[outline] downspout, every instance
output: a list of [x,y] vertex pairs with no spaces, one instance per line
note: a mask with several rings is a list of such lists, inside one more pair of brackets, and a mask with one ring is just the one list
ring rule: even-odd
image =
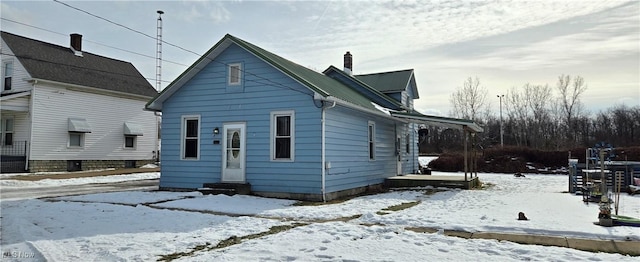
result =
[[326,109],[330,109],[336,106],[336,102],[334,100],[331,106],[327,107],[324,104],[324,100],[323,103],[321,115],[321,150],[322,172],[322,190],[322,198],[323,202],[326,202],[326,170],[327,172],[326,163],[326,129],[325,125],[326,121],[326,117],[325,115]]
[[30,113],[29,122],[29,140],[27,144],[27,150],[25,158],[25,170],[29,170],[29,163],[31,156],[33,136],[33,126],[35,114],[34,110],[35,98],[36,92],[35,94],[36,85],[38,81],[39,80],[34,80],[32,86],[31,93],[31,97],[29,107],[29,115]]

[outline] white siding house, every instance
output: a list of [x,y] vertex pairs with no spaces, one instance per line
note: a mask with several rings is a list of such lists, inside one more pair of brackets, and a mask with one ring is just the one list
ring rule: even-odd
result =
[[145,111],[143,106],[158,93],[131,63],[104,57],[81,51],[81,35],[73,34],[71,44],[76,47],[64,47],[27,38],[2,31],[2,90],[0,94],[2,133],[2,172],[11,172],[29,170],[33,172],[48,171],[83,170],[104,168],[137,167],[155,160],[157,144],[157,118],[153,112]]

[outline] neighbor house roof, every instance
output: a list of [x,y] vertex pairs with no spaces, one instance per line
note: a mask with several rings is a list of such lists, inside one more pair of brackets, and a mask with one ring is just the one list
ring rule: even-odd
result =
[[321,73],[312,70],[263,49],[239,38],[227,34],[205,54],[166,88],[161,93],[158,97],[147,104],[147,108],[154,110],[161,110],[161,104],[184,84],[201,70],[218,55],[230,45],[234,43],[263,60],[294,79],[314,92],[324,97],[333,97],[364,108],[372,110],[377,110],[370,99],[355,90],[332,78]]
[[76,85],[130,94],[152,97],[158,93],[131,63],[93,54],[82,50],[82,56],[76,56],[71,48],[56,45],[2,31],[2,38],[20,63],[32,78]]
[[399,92],[404,91],[410,83],[412,86],[415,98],[419,98],[418,95],[417,87],[415,83],[414,73],[413,69],[406,69],[408,70],[403,70],[388,72],[370,74],[360,75],[355,75],[354,77],[379,91],[384,93]]

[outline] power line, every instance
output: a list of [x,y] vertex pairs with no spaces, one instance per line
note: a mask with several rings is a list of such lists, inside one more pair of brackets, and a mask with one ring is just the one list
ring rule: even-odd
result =
[[[93,71],[115,75],[130,77],[138,77],[138,75],[125,74],[98,69],[83,67],[74,65],[44,60],[42,59],[34,58],[30,56],[22,56],[10,54],[8,53],[0,52],[0,55],[5,55],[15,57],[21,59],[26,59],[41,62],[47,63],[58,66],[66,66],[80,69]],[[244,78],[245,81],[273,87],[279,88],[283,87],[306,95],[313,96],[313,95],[304,92],[275,82],[277,85],[267,83],[255,80]],[[149,78],[143,76],[146,80],[153,81],[157,81],[157,79]],[[222,74],[215,77],[226,77],[226,73],[221,73]],[[160,80],[166,83],[170,83],[173,81]],[[17,68],[14,68],[15,71],[22,71]],[[259,77],[257,78],[264,79],[266,78]],[[23,72],[30,73],[27,71],[23,71]],[[256,75],[249,73],[252,75]]]
[[[109,19],[103,17],[84,10],[73,6],[58,0],[52,0],[55,2],[61,4],[70,8],[86,14],[99,19],[126,29],[152,39],[157,40],[157,38],[143,32],[113,21]],[[282,87],[298,92],[308,95],[313,96],[306,93],[288,86],[275,82],[271,80],[246,71],[247,70],[242,69],[240,70],[246,74],[249,74],[257,78],[258,78],[274,84],[261,83],[260,81],[259,83],[276,87]],[[198,53],[174,44],[161,40],[161,42],[184,51],[207,59],[210,61],[218,63],[226,66],[230,66],[228,64],[205,57]]]
[[[70,5],[66,3],[62,2],[58,0],[52,0],[55,2],[66,6],[73,9],[94,17],[105,21],[112,24],[122,27],[126,29],[137,33],[152,39],[156,40],[156,37],[154,37],[150,35],[140,31],[121,24],[113,21],[109,19],[103,17],[89,12],[84,10]],[[193,51],[186,49],[174,44],[167,42],[163,40],[162,43],[167,44],[169,45],[190,53],[200,56],[201,55]]]
[[[68,7],[81,12],[97,18],[103,20],[107,22],[124,28],[131,31],[142,35],[152,39],[157,40],[157,38],[142,32],[116,22],[112,21],[109,19],[103,17],[84,10],[70,5],[65,3],[58,0],[53,0],[54,2],[62,4]],[[300,91],[291,87],[282,84],[246,71],[246,70],[242,69],[240,70],[246,74],[249,74],[257,78],[258,78],[274,84],[270,84],[262,83],[263,84],[268,85],[276,87],[283,87],[295,91],[300,92]],[[161,42],[184,51],[198,56],[207,59],[212,62],[215,62],[223,65],[228,66],[230,65],[219,61],[216,61],[196,52],[187,49],[177,45],[161,40]],[[309,94],[302,92],[307,95]]]
[[[82,40],[88,42],[89,42],[97,45],[106,47],[133,54],[138,55],[144,57],[155,59],[153,56],[140,53],[113,46],[108,45],[98,42],[90,40],[87,40],[86,38]],[[0,18],[2,20],[10,22],[37,29],[51,33],[63,36],[69,36],[65,34],[44,28],[31,25],[17,21],[5,18]],[[169,63],[186,67],[188,67],[188,65],[173,61],[169,60],[162,60]]]

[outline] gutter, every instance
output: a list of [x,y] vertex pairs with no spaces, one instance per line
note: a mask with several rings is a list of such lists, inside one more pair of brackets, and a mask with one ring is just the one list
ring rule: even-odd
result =
[[326,202],[326,174],[327,170],[326,157],[326,126],[325,128],[326,119],[325,115],[326,109],[330,109],[336,107],[336,103],[337,102],[333,101],[331,106],[325,106],[324,103],[325,100],[322,100],[323,102],[321,117],[321,155],[322,161],[321,159],[322,165],[322,189],[321,187],[322,194],[322,198],[323,202]]
[[71,89],[69,90],[86,91],[84,92],[91,91],[97,93],[117,95],[131,99],[138,99],[147,101],[155,96],[148,96],[142,95],[123,92],[110,90],[99,88],[68,83],[61,82],[50,80],[35,78],[31,78],[26,81],[35,82],[39,82],[48,83],[61,86],[61,87]]
[[[372,109],[367,108],[362,106],[356,105],[352,103],[342,100],[332,96],[328,96],[326,97],[322,97],[318,100],[323,101],[325,101],[335,103],[342,106],[353,109],[363,112],[386,118],[392,120],[405,123],[409,122],[411,122],[391,115],[378,110]],[[318,99],[318,98],[317,94],[314,98],[314,99]]]

